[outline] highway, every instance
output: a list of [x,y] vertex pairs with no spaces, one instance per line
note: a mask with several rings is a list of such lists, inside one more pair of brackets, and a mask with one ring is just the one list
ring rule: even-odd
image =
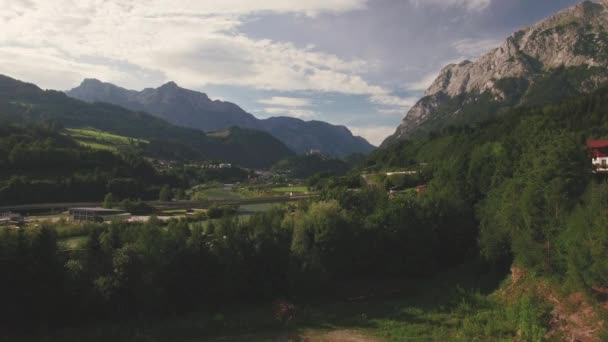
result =
[[[304,200],[314,197],[316,195],[303,195],[299,196],[277,196],[235,200],[179,201],[164,202],[156,201],[143,201],[147,204],[160,210],[183,209],[206,209],[213,205],[238,205],[255,204],[280,203]],[[65,211],[69,208],[92,207],[101,207],[103,202],[74,202],[72,203],[51,203],[31,204],[7,206],[0,206],[0,212],[14,212],[21,213],[44,212],[49,212],[54,211],[58,212]]]

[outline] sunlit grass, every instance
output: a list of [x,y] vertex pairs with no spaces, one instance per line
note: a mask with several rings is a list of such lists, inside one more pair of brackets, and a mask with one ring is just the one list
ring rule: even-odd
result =
[[120,147],[129,146],[136,144],[145,144],[149,142],[146,140],[128,137],[109,133],[93,129],[68,128],[65,133],[75,140],[81,145],[93,149],[111,151],[117,151]]

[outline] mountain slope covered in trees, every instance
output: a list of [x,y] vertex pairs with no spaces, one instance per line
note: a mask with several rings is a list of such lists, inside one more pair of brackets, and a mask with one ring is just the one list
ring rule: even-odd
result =
[[56,121],[66,127],[79,128],[92,128],[107,132],[150,141],[145,147],[145,154],[154,157],[168,159],[216,160],[231,162],[248,167],[268,167],[280,160],[293,155],[292,151],[277,139],[266,133],[253,130],[234,128],[226,130],[226,134],[214,134],[209,136],[202,131],[175,126],[163,120],[141,112],[133,112],[118,106],[100,103],[91,104],[71,98],[60,92],[54,91],[44,91],[32,84],[24,83],[5,76],[0,76],[0,121],[21,125],[45,121]]
[[605,220],[607,187],[605,176],[592,173],[591,160],[584,144],[588,139],[608,139],[608,87],[603,87],[589,95],[573,98],[550,106],[521,108],[474,126],[450,127],[432,133],[427,137],[417,137],[399,142],[377,151],[364,164],[368,169],[403,168],[423,168],[427,183],[427,192],[444,197],[445,204],[458,206],[471,213],[479,225],[479,252],[488,259],[507,265],[513,262],[518,266],[546,276],[555,277],[576,288],[589,290],[606,288],[608,284],[605,248],[608,244],[608,228],[598,222]]
[[94,79],[86,79],[77,87],[67,92],[69,96],[89,102],[105,102],[121,106],[136,111],[144,111],[179,126],[199,129],[207,132],[226,129],[233,126],[259,130],[267,132],[280,140],[291,149],[299,154],[303,154],[313,149],[319,150],[328,155],[336,157],[344,157],[356,153],[368,153],[375,148],[363,138],[355,136],[344,126],[336,126],[320,121],[306,121],[289,117],[275,117],[267,119],[258,119],[235,104],[216,100],[211,100],[206,94],[182,88],[172,81],[158,88],[148,88],[139,92],[125,89],[109,83],[104,83]]

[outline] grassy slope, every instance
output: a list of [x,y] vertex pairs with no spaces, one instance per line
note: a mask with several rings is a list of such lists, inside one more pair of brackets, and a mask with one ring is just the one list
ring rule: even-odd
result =
[[76,140],[80,145],[96,149],[112,151],[116,151],[122,147],[132,146],[134,144],[148,144],[147,140],[128,137],[126,136],[118,135],[93,129],[84,129],[68,128],[66,130],[66,134]]
[[[479,336],[483,340],[512,340],[519,328],[519,315],[507,315],[507,311],[500,308],[496,302],[485,295],[497,288],[499,275],[475,275],[468,267],[439,275],[431,279],[402,279],[344,284],[338,288],[339,299],[310,301],[305,299],[295,302],[297,309],[296,318],[288,324],[278,322],[274,317],[272,305],[263,305],[236,308],[224,307],[213,313],[207,314],[202,313],[159,321],[149,320],[114,323],[94,323],[94,328],[62,331],[49,337],[45,341],[210,341],[272,341],[286,337],[301,338],[308,336],[327,336],[352,333],[358,335],[370,336],[370,340],[403,341],[421,340],[426,341],[470,341],[471,336]],[[18,342],[40,340],[35,337],[14,338]],[[485,318],[492,320],[491,324],[481,324]]]

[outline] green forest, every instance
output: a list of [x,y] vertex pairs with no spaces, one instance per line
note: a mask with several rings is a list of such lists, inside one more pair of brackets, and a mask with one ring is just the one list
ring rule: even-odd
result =
[[[248,220],[240,220],[227,211],[214,221],[178,220],[163,222],[153,219],[146,223],[117,223],[70,228],[69,223],[46,224],[32,230],[3,230],[0,235],[0,271],[8,281],[0,282],[0,323],[3,329],[19,332],[64,328],[100,320],[108,321],[149,317],[173,317],[193,312],[215,313],[228,306],[271,302],[279,298],[300,301],[332,295],[340,283],[362,279],[385,279],[393,277],[424,278],[472,263],[477,276],[496,271],[505,277],[512,264],[567,288],[598,296],[596,290],[608,287],[608,230],[605,222],[608,205],[608,185],[603,177],[593,174],[584,141],[608,136],[608,87],[587,96],[568,100],[557,105],[518,109],[501,117],[475,126],[453,127],[376,151],[346,176],[329,176],[316,184],[322,189],[316,199],[255,214]],[[0,146],[3,177],[13,176],[1,189],[2,198],[31,199],[44,194],[42,186],[25,180],[37,178],[35,165],[45,165],[44,174],[60,177],[66,190],[80,182],[88,182],[92,193],[102,193],[115,182],[131,176],[149,184],[170,183],[138,160],[85,148],[48,127],[14,128],[4,128]],[[462,321],[461,330],[473,326],[472,336],[508,340],[524,333],[524,340],[538,340],[548,323],[546,315],[536,311],[543,306],[524,300],[521,315],[495,312],[479,321]],[[359,173],[398,168],[420,169],[418,180],[427,186],[422,193],[408,192],[389,198],[383,186],[366,186]],[[79,250],[63,250],[58,237],[71,229],[84,229],[87,234],[86,244]],[[491,328],[503,319],[506,327]],[[75,176],[66,179],[66,169]],[[49,192],[59,191],[49,185]],[[130,188],[122,183],[118,189]]]

